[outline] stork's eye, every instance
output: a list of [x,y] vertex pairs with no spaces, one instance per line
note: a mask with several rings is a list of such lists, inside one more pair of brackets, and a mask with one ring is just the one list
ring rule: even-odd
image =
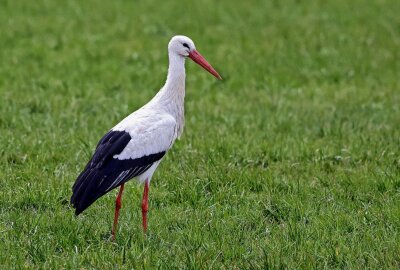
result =
[[188,44],[186,43],[181,44],[188,49],[190,49]]

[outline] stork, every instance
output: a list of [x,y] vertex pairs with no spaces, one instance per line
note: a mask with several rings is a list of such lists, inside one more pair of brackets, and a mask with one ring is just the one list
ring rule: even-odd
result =
[[112,239],[115,241],[115,237],[120,209],[122,204],[121,200],[125,184],[128,180],[136,178],[139,183],[144,183],[144,190],[142,200],[142,223],[144,234],[147,228],[148,198],[150,182],[157,167],[165,155],[182,133],[184,126],[185,69],[185,61],[188,57],[220,80],[223,79],[197,50],[192,40],[184,35],[173,36],[168,45],[169,66],[166,82],[156,95],[145,105],[125,118],[105,134],[98,143],[94,153],[92,157],[78,177],[72,188],[73,193],[70,201],[75,209],[75,214],[79,215],[100,197],[119,186],[119,191],[116,198],[114,220],[112,228]]

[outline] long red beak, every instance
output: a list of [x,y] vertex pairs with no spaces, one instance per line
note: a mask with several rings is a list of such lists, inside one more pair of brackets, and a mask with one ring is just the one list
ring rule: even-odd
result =
[[217,72],[207,61],[198,51],[194,50],[189,53],[189,58],[190,58],[196,63],[203,67],[206,70],[217,78],[217,79],[222,80],[222,78]]

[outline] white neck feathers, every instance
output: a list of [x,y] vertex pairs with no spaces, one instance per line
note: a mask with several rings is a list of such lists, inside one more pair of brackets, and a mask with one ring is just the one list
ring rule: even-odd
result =
[[184,108],[185,86],[185,58],[175,53],[171,52],[169,54],[169,65],[167,79],[165,84],[151,102],[159,108],[161,108],[175,118],[177,122],[178,136],[182,133],[184,124]]
[[174,53],[169,53],[169,65],[167,79],[165,84],[156,96],[158,102],[165,106],[174,110],[169,112],[173,114],[177,107],[183,107],[184,98],[185,94],[185,58],[181,56]]
[[165,86],[169,86],[173,87],[178,86],[178,87],[183,85],[183,89],[185,85],[185,58],[182,56],[178,55],[175,53],[169,53],[169,65],[167,79]]

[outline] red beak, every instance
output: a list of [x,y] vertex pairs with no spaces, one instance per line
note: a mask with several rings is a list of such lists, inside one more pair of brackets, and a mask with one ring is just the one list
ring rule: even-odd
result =
[[217,72],[207,61],[198,51],[194,50],[190,52],[189,53],[189,58],[190,58],[196,63],[203,67],[206,70],[217,78],[217,79],[222,80],[222,78]]

